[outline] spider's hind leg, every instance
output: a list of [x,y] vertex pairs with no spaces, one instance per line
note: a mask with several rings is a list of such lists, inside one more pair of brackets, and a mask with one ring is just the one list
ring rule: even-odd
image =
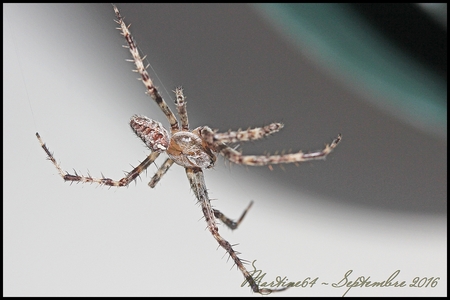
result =
[[202,169],[198,168],[186,168],[186,173],[193,191],[197,199],[201,205],[203,214],[207,223],[208,229],[221,247],[225,249],[241,272],[252,289],[256,293],[265,294],[269,294],[273,292],[282,291],[287,288],[276,289],[264,288],[260,288],[252,276],[245,267],[242,260],[238,257],[238,253],[233,248],[231,244],[223,238],[219,233],[215,218],[216,212],[212,209],[205,182]]
[[222,213],[219,211],[215,209],[213,209],[214,216],[219,219],[228,227],[233,230],[237,228],[243,220],[248,211],[251,207],[253,205],[253,201],[251,201],[249,205],[242,214],[238,221],[234,221],[228,218]]

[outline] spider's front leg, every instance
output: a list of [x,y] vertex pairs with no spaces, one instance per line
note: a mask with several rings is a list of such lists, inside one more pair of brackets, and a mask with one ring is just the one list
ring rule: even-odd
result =
[[281,130],[285,126],[281,123],[272,123],[263,127],[249,128],[246,130],[229,131],[224,133],[218,133],[214,131],[209,127],[205,126],[200,130],[201,137],[209,144],[211,148],[215,148],[215,146],[222,144],[234,143],[241,142],[252,141],[264,138]]
[[179,130],[179,125],[177,120],[175,116],[162,97],[159,93],[157,89],[154,85],[149,75],[143,62],[143,59],[140,54],[131,34],[129,30],[129,24],[128,26],[124,23],[123,18],[120,13],[117,7],[113,4],[113,8],[116,14],[117,20],[116,22],[120,25],[119,29],[124,37],[128,45],[127,48],[129,49],[136,67],[136,71],[141,75],[141,79],[145,86],[147,90],[147,94],[156,102],[168,120],[170,124],[170,128],[172,132]]
[[49,160],[52,162],[58,171],[59,175],[66,181],[86,183],[97,183],[101,185],[121,187],[126,186],[135,179],[145,170],[150,166],[159,155],[160,153],[156,152],[152,152],[148,157],[135,168],[131,172],[127,173],[125,177],[119,180],[115,180],[108,178],[94,178],[89,175],[85,176],[79,175],[75,172],[75,176],[64,171],[59,165],[53,155],[43,141],[38,133],[35,134],[47,155]]
[[200,131],[200,136],[208,145],[213,150],[220,153],[227,159],[236,164],[240,164],[254,166],[262,166],[276,164],[298,163],[307,161],[324,159],[327,155],[333,151],[335,147],[339,144],[342,138],[341,133],[330,145],[326,145],[323,150],[309,153],[304,153],[300,151],[296,153],[279,155],[244,155],[238,151],[228,146],[227,143],[234,143],[242,141],[250,141],[260,139],[274,133],[278,132],[284,125],[280,123],[273,123],[263,127],[244,130],[232,131],[225,133],[218,133],[206,126],[202,127]]
[[[177,111],[181,121],[182,131],[188,131],[189,129],[188,115],[187,114],[185,97],[183,93],[183,89],[181,87],[177,87],[175,91],[176,99],[175,103],[177,107]],[[173,164],[175,160],[168,158],[158,170],[152,178],[148,185],[153,189],[156,185]],[[162,135],[168,136],[167,131],[165,131],[160,123],[149,119],[145,117],[147,123],[157,123],[160,128],[159,130],[163,130],[166,132]]]
[[238,164],[253,166],[264,166],[268,165],[269,167],[274,164],[280,164],[299,163],[307,161],[325,159],[327,155],[331,153],[337,145],[338,145],[342,138],[341,133],[330,145],[326,145],[323,150],[309,153],[304,153],[300,151],[296,153],[277,155],[244,155],[238,151],[222,143],[216,146],[219,150],[222,155],[233,163]]
[[182,130],[184,131],[188,131],[189,129],[189,124],[185,98],[182,87],[177,87],[175,91],[176,99],[175,103],[177,107],[177,111],[180,118]]

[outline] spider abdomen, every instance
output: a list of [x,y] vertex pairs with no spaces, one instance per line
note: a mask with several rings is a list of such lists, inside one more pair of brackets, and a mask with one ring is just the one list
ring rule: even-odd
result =
[[184,167],[193,168],[211,168],[214,164],[217,156],[208,149],[203,146],[202,140],[198,136],[191,132],[187,131],[181,131],[176,133],[171,137],[169,146],[167,150],[168,156],[176,163]]
[[133,130],[137,136],[139,136],[142,140],[152,151],[160,153],[166,151],[169,144],[169,134],[160,122],[153,120],[143,116],[134,115],[130,121],[130,125]]

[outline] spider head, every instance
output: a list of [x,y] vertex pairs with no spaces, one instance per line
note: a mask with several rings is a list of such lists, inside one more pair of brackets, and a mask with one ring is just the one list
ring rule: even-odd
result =
[[173,134],[170,140],[170,143],[167,152],[168,156],[177,164],[188,168],[201,168],[201,169],[213,167],[216,160],[216,156],[196,133],[196,129],[192,132],[186,131],[180,131]]
[[130,125],[133,130],[137,136],[139,136],[142,140],[152,151],[160,153],[166,151],[168,147],[169,143],[169,134],[160,122],[153,120],[143,116],[134,115],[130,121]]

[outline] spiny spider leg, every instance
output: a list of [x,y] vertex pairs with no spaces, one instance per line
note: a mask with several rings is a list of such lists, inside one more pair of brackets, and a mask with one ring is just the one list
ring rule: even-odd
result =
[[228,218],[222,213],[218,210],[214,209],[213,208],[214,216],[219,219],[228,227],[233,230],[237,228],[243,220],[246,214],[253,204],[253,201],[251,201],[249,205],[242,214],[238,221],[234,221]]
[[94,178],[90,176],[86,176],[78,175],[75,171],[75,175],[70,174],[62,170],[62,169],[56,161],[53,155],[49,150],[43,141],[38,133],[36,133],[36,137],[37,137],[42,147],[47,154],[48,158],[54,165],[58,171],[61,177],[66,181],[88,183],[97,183],[101,185],[123,187],[121,186],[126,186],[135,179],[145,170],[150,166],[159,155],[161,153],[153,152],[142,162],[135,168],[131,171],[123,178],[117,181],[109,178]]
[[238,164],[254,166],[261,166],[277,164],[281,164],[296,163],[314,160],[324,159],[338,144],[341,140],[341,135],[339,134],[337,138],[329,145],[326,145],[324,149],[320,151],[309,153],[302,153],[301,151],[296,153],[279,155],[244,155],[238,151],[230,147],[223,144],[216,147],[220,149],[220,153],[226,158],[232,162]]
[[263,127],[249,128],[246,130],[229,131],[224,133],[218,133],[205,126],[201,131],[202,138],[206,141],[213,147],[214,144],[223,143],[234,143],[241,142],[258,140],[275,133],[282,129],[285,126],[281,123],[272,123]]
[[234,250],[229,242],[222,238],[218,231],[216,223],[214,211],[212,208],[205,183],[202,169],[198,168],[186,168],[186,173],[192,189],[201,205],[204,216],[209,230],[221,247],[225,249],[241,272],[242,272],[245,278],[255,293],[268,294],[273,292],[285,290],[287,288],[273,290],[266,288],[260,288],[245,267],[241,259],[237,255],[236,251]]
[[184,96],[182,87],[177,87],[175,91],[177,111],[180,118],[182,129],[182,130],[187,131],[189,130],[188,113],[187,115],[185,96]]
[[[182,88],[178,86],[175,91],[176,97],[176,101],[177,111],[181,121],[182,130],[187,131],[189,130],[189,125],[187,112],[186,107],[186,103]],[[158,170],[152,178],[148,185],[152,188],[154,188],[161,178],[168,170],[172,165],[175,162],[169,158],[168,158]]]
[[239,142],[252,141],[264,138],[281,130],[285,126],[280,123],[272,123],[262,127],[250,128],[246,130],[230,131],[223,133],[214,133],[214,140],[218,142],[227,143],[235,143]]
[[159,182],[162,177],[168,170],[172,165],[175,162],[169,158],[159,167],[159,168],[155,174],[152,178],[148,185],[152,188],[154,188],[158,182]]
[[179,125],[177,120],[175,116],[157,90],[147,72],[142,59],[130,33],[128,29],[129,25],[125,25],[119,11],[116,6],[112,5],[116,14],[118,20],[116,21],[120,26],[121,33],[125,38],[128,44],[128,47],[133,57],[134,62],[136,66],[136,70],[141,76],[142,81],[147,88],[147,92],[152,98],[158,104],[160,108],[166,116],[170,124],[172,132],[179,130]]

